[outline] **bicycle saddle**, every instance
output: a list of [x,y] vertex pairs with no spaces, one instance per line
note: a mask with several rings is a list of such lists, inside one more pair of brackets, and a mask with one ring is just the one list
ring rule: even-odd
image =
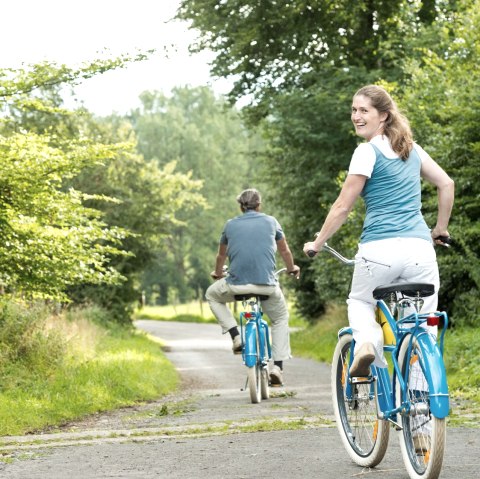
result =
[[373,297],[378,300],[379,299],[385,299],[392,293],[398,292],[404,295],[412,297],[427,297],[433,295],[435,291],[433,284],[425,283],[396,283],[382,286],[380,286],[374,289],[373,293]]
[[247,300],[251,298],[257,298],[261,301],[267,300],[270,297],[267,295],[261,295],[253,293],[248,293],[246,294],[239,294],[234,296],[235,300],[238,301],[242,301]]

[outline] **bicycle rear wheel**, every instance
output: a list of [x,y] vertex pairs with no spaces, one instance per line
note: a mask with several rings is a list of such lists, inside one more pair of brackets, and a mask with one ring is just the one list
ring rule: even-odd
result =
[[262,367],[261,370],[261,398],[264,399],[269,399],[269,375],[268,368],[266,367]]
[[262,398],[261,393],[261,374],[262,370],[258,362],[254,366],[248,367],[247,372],[248,382],[251,401],[253,403],[260,403]]
[[[432,479],[438,477],[442,467],[445,445],[446,427],[444,418],[437,418],[432,415],[429,406],[430,405],[428,386],[424,373],[425,363],[421,350],[414,338],[409,349],[411,334],[405,337],[400,347],[398,361],[406,386],[408,404],[405,412],[399,415],[400,423],[403,429],[400,436],[400,443],[403,459],[411,479]],[[396,394],[397,405],[402,404],[402,394],[400,386],[397,381]]]
[[348,374],[353,337],[350,333],[340,337],[333,356],[331,382],[336,423],[343,443],[349,455],[354,462],[363,467],[373,467],[379,464],[384,456],[388,445],[389,435],[389,425],[387,421],[378,419],[376,404],[377,399],[374,394],[373,384],[350,384]]

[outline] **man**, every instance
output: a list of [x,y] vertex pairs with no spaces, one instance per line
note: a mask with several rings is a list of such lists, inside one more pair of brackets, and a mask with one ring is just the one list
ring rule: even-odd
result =
[[[273,366],[270,372],[270,381],[273,386],[283,385],[283,361],[291,357],[290,350],[288,319],[289,315],[285,299],[275,275],[275,254],[277,249],[285,263],[288,273],[298,278],[301,269],[296,265],[280,224],[274,217],[260,213],[261,195],[256,189],[246,189],[236,198],[243,214],[227,221],[220,239],[215,268],[211,275],[216,281],[207,289],[206,298],[224,333],[229,332],[232,338],[234,355],[242,352],[242,342],[236,320],[226,303],[234,301],[234,294],[254,293],[269,296],[268,300],[262,301],[263,310],[271,320]],[[228,277],[224,277],[223,269],[227,256],[229,261]]]

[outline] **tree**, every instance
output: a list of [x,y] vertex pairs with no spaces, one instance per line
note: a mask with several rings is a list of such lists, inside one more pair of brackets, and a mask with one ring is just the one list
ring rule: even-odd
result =
[[96,120],[86,110],[68,111],[62,107],[61,82],[73,83],[83,76],[89,76],[119,64],[112,62],[93,64],[80,70],[45,63],[16,73],[9,70],[0,72],[0,91],[6,99],[7,113],[2,119],[0,141],[3,160],[0,169],[0,277],[2,285],[7,292],[65,300],[72,299],[94,301],[110,308],[117,320],[129,320],[128,313],[133,301],[139,298],[139,273],[152,255],[151,250],[181,224],[176,215],[181,208],[201,207],[204,199],[197,193],[200,183],[191,179],[188,174],[176,173],[174,161],[160,167],[154,164],[146,164],[135,151],[135,135],[130,127],[112,122]]
[[202,295],[211,281],[209,273],[213,267],[214,259],[222,227],[227,218],[241,214],[234,198],[244,187],[258,185],[258,177],[256,173],[254,149],[259,142],[245,128],[237,111],[229,106],[223,99],[218,99],[208,87],[188,88],[190,87],[174,88],[170,96],[157,92],[146,92],[141,95],[142,107],[131,113],[131,120],[138,138],[139,150],[149,162],[161,167],[173,159],[180,171],[202,181],[203,185],[200,191],[210,207],[206,209],[194,208],[180,214],[183,224],[178,226],[168,242],[168,246],[157,251],[157,264],[162,266],[162,274],[150,275],[145,278],[145,289],[156,293],[159,301],[164,303],[170,300],[185,301]]
[[[440,296],[441,306],[451,314],[456,324],[476,325],[480,314],[480,302],[478,296],[480,285],[480,246],[478,240],[480,232],[478,221],[480,214],[480,137],[478,127],[480,120],[480,72],[478,68],[478,59],[480,40],[480,1],[459,2],[460,10],[441,20],[424,34],[430,39],[430,48],[423,50],[422,62],[412,61],[409,67],[411,78],[406,87],[402,102],[409,115],[419,142],[447,171],[455,181],[456,196],[450,231],[455,240],[455,247],[448,251],[440,250],[438,254],[442,283]],[[436,216],[436,193],[429,188],[424,193],[424,206],[428,223],[433,226]]]

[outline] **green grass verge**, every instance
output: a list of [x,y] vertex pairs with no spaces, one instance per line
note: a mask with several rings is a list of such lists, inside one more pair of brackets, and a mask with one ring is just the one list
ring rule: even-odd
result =
[[[207,303],[201,303],[197,301],[175,306],[170,305],[162,306],[146,306],[136,311],[134,315],[134,319],[144,319],[168,321],[193,322],[210,323],[217,323]],[[289,323],[292,328],[302,328],[307,325],[306,321],[296,312],[294,306],[290,310],[290,318]],[[237,318],[241,307],[241,303],[236,303],[236,308],[235,310],[232,302],[231,304],[234,314]]]
[[[477,342],[478,330],[473,328],[465,328],[446,331],[444,357],[447,370],[448,381],[451,400],[451,413],[448,420],[450,425],[480,426],[480,349]],[[337,333],[340,328],[347,325],[346,306],[335,306],[328,311],[324,318],[315,324],[291,334],[291,343],[293,355],[310,358],[330,364],[337,339]]]
[[[178,384],[178,375],[174,368],[165,357],[158,343],[149,340],[146,335],[119,328],[106,330],[96,325],[83,325],[81,329],[69,342],[68,355],[47,377],[40,375],[33,369],[27,372],[22,364],[13,365],[7,375],[13,377],[20,376],[23,380],[15,385],[10,380],[10,388],[0,390],[0,435],[19,435],[58,425],[93,413],[130,405],[142,401],[154,399],[175,389]],[[87,332],[94,328],[95,341],[85,344],[85,337],[93,335]]]
[[203,302],[191,302],[187,304],[159,306],[146,306],[136,311],[134,315],[134,319],[144,319],[168,321],[217,323],[207,303]]

